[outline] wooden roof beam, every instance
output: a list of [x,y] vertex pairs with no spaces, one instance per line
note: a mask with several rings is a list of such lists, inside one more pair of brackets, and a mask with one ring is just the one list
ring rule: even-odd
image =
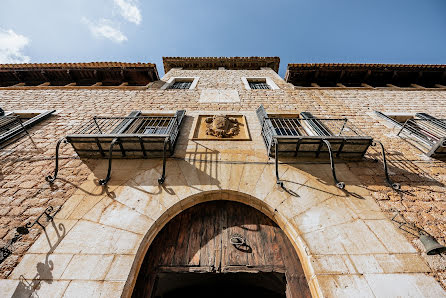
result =
[[364,87],[368,88],[372,88],[374,87],[365,83],[361,83],[361,86]]

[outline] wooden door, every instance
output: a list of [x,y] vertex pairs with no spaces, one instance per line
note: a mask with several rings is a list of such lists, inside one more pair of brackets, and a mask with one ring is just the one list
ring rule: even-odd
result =
[[[150,247],[141,267],[133,294],[134,297],[154,297],[157,286],[161,286],[160,277],[169,279],[169,272],[171,280],[180,273],[189,273],[187,277],[183,274],[183,280],[191,278],[190,273],[207,273],[203,278],[217,274],[231,273],[235,274],[240,273],[239,280],[248,283],[250,277],[258,279],[260,284],[265,283],[272,278],[265,273],[273,273],[282,274],[286,280],[286,297],[310,297],[310,292],[298,257],[288,238],[276,224],[262,213],[251,207],[240,203],[229,201],[213,201],[199,204],[184,211],[171,220],[158,234]],[[231,238],[233,242],[242,238],[245,244],[241,245],[231,245]],[[258,276],[246,275],[246,273],[261,274]],[[263,276],[265,282],[260,281]]]

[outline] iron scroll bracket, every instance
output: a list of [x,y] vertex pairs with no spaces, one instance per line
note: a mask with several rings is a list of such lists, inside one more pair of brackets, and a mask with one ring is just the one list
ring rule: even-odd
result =
[[383,161],[383,165],[384,169],[386,182],[387,182],[392,189],[397,190],[397,191],[401,189],[401,185],[398,183],[393,182],[390,178],[388,170],[387,162],[384,145],[379,141],[378,140],[374,140],[372,144],[372,146],[376,146],[376,144],[379,144],[381,148]]
[[[326,145],[327,146],[330,159],[330,164],[335,185],[337,187],[340,189],[344,189],[345,187],[345,183],[337,179],[334,160],[333,155],[332,149],[330,144],[329,141],[322,139],[322,140]],[[282,188],[284,188],[284,184],[282,180],[281,181],[279,177],[278,164],[278,142],[276,138],[275,140],[275,166],[276,180],[276,184],[280,186]]]
[[163,148],[163,159],[162,174],[158,181],[159,184],[163,184],[165,180],[166,167],[166,163],[167,155],[166,153],[167,147],[169,143],[169,139],[167,136],[164,141]]
[[274,139],[275,147],[275,168],[276,180],[276,184],[282,188],[284,188],[284,184],[283,181],[281,181],[279,177],[278,164],[278,143],[277,139]]
[[109,181],[111,177],[112,164],[113,154],[113,148],[115,144],[119,143],[119,139],[118,138],[114,138],[110,144],[109,150],[109,154],[108,167],[107,174],[105,179],[100,179],[99,182],[100,185],[106,185]]
[[335,185],[340,189],[344,189],[345,187],[345,183],[338,180],[336,174],[335,166],[332,149],[330,144],[329,141],[323,139],[322,141],[325,143],[328,149],[329,156],[330,160],[330,164],[334,181],[335,181]]
[[59,139],[56,145],[56,154],[54,176],[49,175],[45,177],[45,180],[49,182],[49,183],[53,183],[57,177],[58,172],[59,168],[59,151],[61,143],[67,144],[67,140],[64,136],[63,138]]
[[[119,138],[114,138],[110,144],[109,153],[109,157],[107,174],[105,179],[103,179],[99,180],[99,184],[102,185],[106,185],[109,181],[111,178],[112,165],[113,155],[113,149],[116,144],[119,144]],[[168,137],[164,139],[163,150],[163,159],[162,174],[158,181],[159,184],[163,184],[165,180],[166,172],[167,147],[169,143],[169,139]]]

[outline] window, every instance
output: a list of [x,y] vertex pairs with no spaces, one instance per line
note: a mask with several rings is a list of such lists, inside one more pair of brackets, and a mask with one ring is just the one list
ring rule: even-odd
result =
[[446,119],[440,119],[425,113],[417,113],[413,115],[408,114],[388,113],[384,113],[376,111],[377,115],[387,120],[399,128],[397,136],[404,137],[414,141],[417,147],[427,148],[427,151],[423,150],[428,156],[437,157],[446,157]]
[[297,136],[305,134],[303,130],[302,126],[299,121],[299,114],[269,114],[269,118],[274,129],[277,135],[286,136]]
[[15,111],[13,112],[3,111],[3,115],[0,118],[0,144],[4,143],[12,139],[23,132],[28,133],[26,129],[30,127],[45,119],[55,112],[55,110],[51,111]]
[[273,80],[267,77],[260,77],[256,78],[252,77],[241,77],[242,81],[245,87],[245,89],[250,90],[276,90],[280,88],[275,84]]
[[265,82],[249,82],[248,80],[249,85],[251,89],[271,89],[269,85]]
[[136,118],[132,124],[123,132],[129,134],[145,134],[149,135],[158,134],[169,134],[169,128],[172,126],[171,122],[174,121],[175,114],[140,114],[138,118]]
[[190,87],[192,83],[193,82],[176,82],[170,86],[169,87],[168,89],[190,89]]
[[183,89],[190,90],[195,89],[198,83],[199,77],[172,77],[160,88],[163,90],[170,89],[174,90],[178,90]]

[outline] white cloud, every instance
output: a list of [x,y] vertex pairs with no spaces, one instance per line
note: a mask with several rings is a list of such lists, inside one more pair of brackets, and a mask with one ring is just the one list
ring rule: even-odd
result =
[[7,30],[0,28],[0,63],[6,63],[4,64],[13,63],[27,63],[31,60],[29,56],[25,56],[22,52],[23,48],[28,45],[29,39],[22,35],[15,33],[12,29]]
[[127,38],[119,29],[114,27],[114,25],[110,20],[106,19],[102,19],[97,22],[93,22],[85,18],[82,18],[82,22],[88,26],[92,34],[97,37],[104,37],[118,43],[120,43],[127,40]]
[[115,5],[117,5],[120,11],[121,16],[128,21],[138,25],[141,23],[142,19],[141,13],[134,0],[114,0]]

